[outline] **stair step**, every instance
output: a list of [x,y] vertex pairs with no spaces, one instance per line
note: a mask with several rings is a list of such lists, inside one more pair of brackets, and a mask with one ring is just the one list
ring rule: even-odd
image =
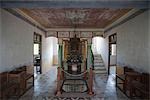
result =
[[95,70],[106,70],[106,68],[104,67],[94,67]]
[[98,66],[98,65],[102,66],[103,65],[104,67],[104,63],[94,63],[94,66]]
[[94,67],[106,67],[103,65],[94,65]]
[[101,55],[99,54],[95,55],[93,56],[95,57],[101,57]]
[[94,72],[97,74],[107,74],[107,71],[105,70],[95,70]]
[[98,60],[100,60],[101,62],[102,58],[95,58],[93,59],[97,61]]
[[95,61],[94,59],[94,63],[103,63],[103,61],[101,60],[97,60]]
[[107,70],[106,69],[102,58],[100,54],[96,54],[95,56],[94,54],[94,72],[97,74],[107,74]]
[[103,58],[100,56],[94,56],[94,58]]

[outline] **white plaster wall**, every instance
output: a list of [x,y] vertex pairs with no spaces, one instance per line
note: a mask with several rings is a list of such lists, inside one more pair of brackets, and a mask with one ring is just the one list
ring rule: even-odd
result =
[[58,63],[58,39],[55,37],[53,37],[53,65],[57,65]]
[[148,29],[149,25],[148,24],[148,11],[147,11],[143,13],[130,20],[123,24],[113,29],[107,33],[106,34],[118,33],[117,34],[117,64],[128,65],[128,66],[133,68],[141,72],[149,72],[150,65],[148,59],[148,55],[149,51],[148,46],[149,43],[148,38],[149,37],[148,33]]
[[43,53],[42,58],[42,67],[43,65],[42,72],[44,73],[48,71],[49,71],[49,70],[53,64],[53,37],[49,37],[44,39],[43,38],[42,44],[43,42],[43,46],[41,47],[43,47],[42,52]]
[[21,65],[33,64],[33,34],[34,32],[38,33],[42,35],[42,52],[43,50],[42,59],[42,70],[44,74],[47,70],[47,66],[51,66],[50,62],[49,65],[44,64],[47,60],[52,61],[52,58],[46,57],[44,57],[48,55],[47,51],[48,52],[52,52],[47,50],[48,46],[47,48],[45,45],[49,45],[47,40],[44,35],[43,32],[36,28],[26,22],[4,10],[2,10],[2,15],[1,13],[2,19],[2,47],[1,46],[0,48],[2,48],[2,63],[0,65],[0,72],[7,71],[15,68],[20,66]]

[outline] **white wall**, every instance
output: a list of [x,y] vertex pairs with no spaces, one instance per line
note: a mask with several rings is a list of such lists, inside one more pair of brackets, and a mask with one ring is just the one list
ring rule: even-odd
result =
[[45,39],[43,39],[43,48],[42,52],[44,55],[42,57],[43,61],[42,62],[43,69],[42,70],[43,72],[47,72],[53,64],[53,55],[54,49],[53,51],[54,42],[53,44],[54,40],[54,37],[48,37]]
[[54,37],[53,38],[53,64],[56,65],[58,64],[58,39]]
[[[13,69],[22,65],[34,64],[33,63],[33,33],[35,32],[41,34],[42,34],[42,45],[43,43],[42,52],[43,50],[42,59],[43,63],[47,61],[47,60],[52,61],[52,58],[44,57],[48,55],[48,53],[46,53],[51,51],[48,51],[46,46],[47,40],[44,35],[43,32],[36,28],[24,21],[19,18],[18,18],[10,13],[2,9],[2,13],[1,15],[2,19],[1,23],[2,21],[2,47],[0,47],[1,48],[2,48],[1,52],[2,56],[2,62],[0,65],[0,72],[7,71]],[[47,66],[44,65],[46,64],[42,64],[43,69],[42,69],[44,74],[45,70],[46,72]],[[50,63],[49,67],[51,65]],[[45,51],[47,52],[44,52]]]
[[[147,11],[143,13],[130,20],[123,24],[113,29],[107,33],[105,34],[110,34],[117,33],[117,64],[127,65],[139,71],[148,72],[150,65],[148,59],[148,55],[149,51],[148,46],[149,45],[148,38],[148,26],[149,28],[148,21],[148,11]],[[108,39],[108,38],[109,37],[105,38]],[[105,49],[105,50],[109,51],[106,49]],[[106,55],[107,57],[107,54]]]

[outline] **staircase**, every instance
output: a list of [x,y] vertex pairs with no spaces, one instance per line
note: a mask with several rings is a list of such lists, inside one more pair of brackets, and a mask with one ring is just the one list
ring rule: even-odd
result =
[[107,71],[105,67],[104,63],[100,54],[94,54],[94,69],[96,70],[94,70],[96,74],[107,74]]

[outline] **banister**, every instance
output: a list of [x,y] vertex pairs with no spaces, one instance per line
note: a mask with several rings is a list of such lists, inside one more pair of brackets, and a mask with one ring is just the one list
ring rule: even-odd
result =
[[89,95],[93,95],[94,94],[93,89],[93,70],[94,69],[90,68],[89,77]]
[[59,66],[57,69],[57,87],[56,96],[60,96],[61,94],[61,85],[60,87],[61,83],[60,85],[61,77],[61,70]]

